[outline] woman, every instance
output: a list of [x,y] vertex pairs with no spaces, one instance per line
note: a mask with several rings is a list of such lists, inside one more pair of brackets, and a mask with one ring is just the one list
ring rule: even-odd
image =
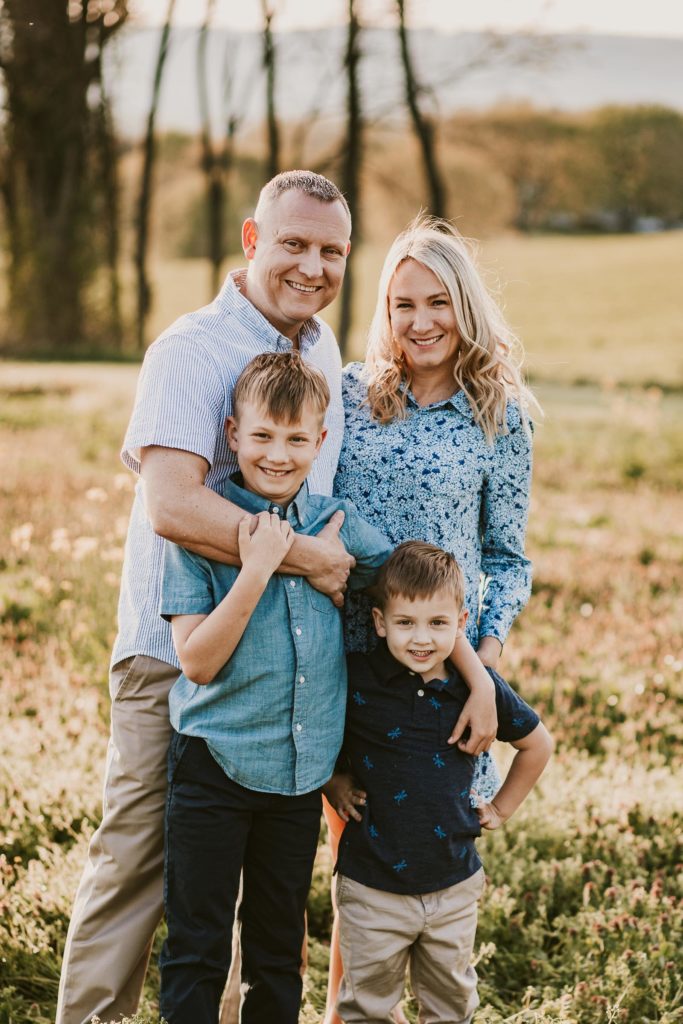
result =
[[[380,279],[377,305],[369,333],[366,364],[352,363],[344,370],[345,436],[334,491],[351,499],[364,517],[384,531],[394,544],[416,538],[451,550],[463,568],[467,585],[468,637],[485,665],[496,668],[508,630],[530,594],[531,572],[524,548],[531,470],[531,433],[527,410],[538,407],[520,375],[517,342],[478,273],[466,241],[447,222],[421,217],[398,236],[387,255]],[[347,649],[368,650],[374,643],[369,599],[349,594],[346,611]],[[334,1007],[342,968],[334,928],[325,1024],[341,1024]],[[479,757],[477,792],[487,800],[494,794],[499,778],[489,754]],[[325,810],[334,858],[344,823],[326,802]],[[396,1021],[405,1020],[397,1007]]]

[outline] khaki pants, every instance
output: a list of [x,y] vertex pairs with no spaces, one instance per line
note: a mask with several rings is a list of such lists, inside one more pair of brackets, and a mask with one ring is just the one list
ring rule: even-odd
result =
[[346,1024],[392,1024],[391,1012],[402,997],[406,969],[409,965],[412,989],[419,1005],[419,1024],[469,1024],[479,1001],[476,990],[476,972],[470,963],[477,923],[477,902],[484,888],[484,872],[481,868],[475,875],[446,889],[420,896],[404,896],[367,887],[344,876],[338,876],[336,891],[340,928],[340,941],[344,972],[336,1011]]
[[56,1020],[57,1024],[86,1024],[95,1013],[105,1022],[136,1013],[155,931],[162,915],[164,816],[167,776],[166,758],[170,735],[168,694],[179,673],[172,665],[139,654],[116,665],[109,676],[112,701],[111,734],[106,761],[102,823],[91,839],[87,861],[77,893],[64,952]]

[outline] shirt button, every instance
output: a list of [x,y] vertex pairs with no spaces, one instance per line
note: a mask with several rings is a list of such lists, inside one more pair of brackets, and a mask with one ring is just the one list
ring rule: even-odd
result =
[[275,514],[282,517],[282,507],[274,502],[269,505],[269,511],[271,514]]
[[305,677],[304,675],[300,675],[299,678],[299,683],[304,683],[305,681]]
[[424,690],[422,689],[418,689],[417,694],[417,695],[421,697],[424,696]]
[[296,725],[296,730],[297,732],[301,732],[303,728],[302,724],[298,723]]
[[301,628],[297,627],[295,630],[295,634],[298,636],[302,636],[302,632]]
[[410,670],[409,671],[409,675],[411,676],[415,676],[416,673]]
[[296,581],[292,580],[290,580],[290,587],[295,588],[296,586]]

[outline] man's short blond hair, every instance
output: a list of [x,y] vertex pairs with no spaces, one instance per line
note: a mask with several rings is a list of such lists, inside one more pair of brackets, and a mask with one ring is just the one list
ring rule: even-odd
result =
[[340,202],[347,214],[350,222],[351,216],[347,200],[338,187],[331,181],[322,175],[308,170],[301,170],[297,169],[281,172],[265,184],[261,190],[254,214],[254,220],[258,223],[268,205],[286,192],[294,190],[324,203]]
[[330,391],[326,379],[320,371],[306,363],[298,352],[285,353],[267,353],[259,355],[247,365],[235,384],[232,398],[233,414],[238,420],[240,404],[250,402],[264,409],[273,420],[289,424],[300,420],[304,406],[311,406],[323,419],[330,401]]
[[377,606],[383,609],[391,598],[402,596],[410,600],[425,599],[440,591],[447,591],[452,595],[454,604],[460,612],[464,604],[465,590],[463,572],[452,554],[434,545],[425,542],[412,540],[400,544],[389,557],[380,570],[375,587]]

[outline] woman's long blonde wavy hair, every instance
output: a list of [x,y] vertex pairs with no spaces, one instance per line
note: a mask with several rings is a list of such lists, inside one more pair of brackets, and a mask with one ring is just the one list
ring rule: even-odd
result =
[[435,274],[449,294],[460,337],[453,374],[455,387],[461,389],[467,397],[475,418],[490,444],[500,434],[507,433],[507,404],[512,397],[518,404],[523,422],[528,429],[530,410],[540,413],[540,406],[525,383],[520,369],[522,358],[521,344],[507,324],[501,310],[485,286],[476,267],[469,242],[447,221],[420,215],[394,241],[386,258],[379,281],[377,306],[369,330],[364,374],[368,384],[368,402],[373,417],[382,424],[406,416],[406,396],[403,381],[410,387],[411,377],[391,328],[388,299],[390,284],[399,265],[409,258],[417,261]]

